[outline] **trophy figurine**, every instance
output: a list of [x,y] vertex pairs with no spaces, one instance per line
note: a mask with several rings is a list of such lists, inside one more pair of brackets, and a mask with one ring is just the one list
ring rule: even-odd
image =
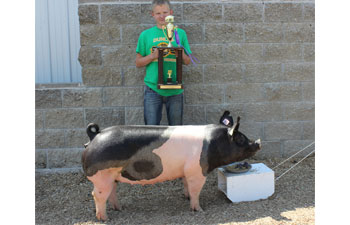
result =
[[168,70],[168,73],[167,84],[172,84],[172,80],[171,73],[172,75],[172,70]]
[[[163,26],[163,32],[166,38],[168,39],[169,43],[167,47],[156,47],[159,51],[158,58],[158,89],[181,89],[183,88],[182,83],[182,56],[184,48],[182,47],[174,47],[171,43],[174,38],[176,26],[174,26],[174,16],[170,15],[165,18],[165,20],[168,24],[165,26]],[[168,70],[167,73],[168,76],[163,80],[164,70],[163,72],[164,53],[168,53],[170,52],[174,52],[176,57],[176,72],[173,73],[173,70]],[[174,75],[175,73],[176,79],[175,83],[172,80],[172,75]]]

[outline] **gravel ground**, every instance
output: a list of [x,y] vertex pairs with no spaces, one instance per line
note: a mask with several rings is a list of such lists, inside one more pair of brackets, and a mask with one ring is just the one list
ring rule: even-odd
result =
[[[189,210],[189,201],[184,197],[182,181],[179,179],[153,185],[132,185],[119,183],[117,192],[119,201],[123,207],[123,211],[114,211],[108,207],[107,213],[110,219],[105,222],[98,222],[95,217],[95,207],[91,193],[93,186],[81,172],[59,173],[41,173],[37,172],[35,177],[36,181],[35,194],[36,224],[138,224],[260,224],[315,224],[315,159],[313,155],[302,162],[275,183],[275,193],[267,199],[252,202],[232,203],[217,187],[217,171],[215,170],[210,174],[200,196],[200,202],[204,212],[193,212]],[[299,160],[293,159],[278,167],[275,171],[276,178]],[[249,163],[261,162],[272,168],[284,159],[257,160],[251,159]]]

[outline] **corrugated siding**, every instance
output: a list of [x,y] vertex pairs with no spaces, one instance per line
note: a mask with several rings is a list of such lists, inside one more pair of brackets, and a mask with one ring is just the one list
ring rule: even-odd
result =
[[80,40],[78,10],[78,0],[36,0],[36,83],[74,83],[81,82],[81,67],[78,61],[78,55],[80,47]]

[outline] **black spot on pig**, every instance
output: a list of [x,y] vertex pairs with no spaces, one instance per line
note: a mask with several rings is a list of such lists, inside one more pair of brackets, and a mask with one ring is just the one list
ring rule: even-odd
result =
[[143,172],[147,172],[145,173],[152,171],[152,170],[154,167],[154,166],[153,162],[144,160],[140,160],[140,161],[135,162],[133,166],[136,172],[142,173]]
[[[113,126],[100,131],[96,134],[89,134],[90,139],[92,139],[84,151],[82,157],[83,170],[87,176],[92,176],[99,170],[123,167],[123,172],[127,171],[127,173],[136,179],[150,179],[155,177],[161,173],[162,167],[160,158],[155,154],[152,151],[162,145],[168,140],[169,136],[173,129],[168,127],[162,126]],[[153,169],[147,173],[143,172],[142,173],[135,171],[133,164],[142,159],[144,159],[153,163],[154,165]]]

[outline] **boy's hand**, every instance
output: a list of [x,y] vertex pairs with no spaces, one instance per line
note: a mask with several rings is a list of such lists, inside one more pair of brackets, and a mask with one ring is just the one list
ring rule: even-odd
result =
[[185,51],[182,51],[182,55],[183,63],[186,65],[190,64],[191,60],[190,62],[190,57],[185,54]]
[[159,53],[158,49],[157,48],[153,48],[153,52],[151,54],[152,59],[155,60],[153,59],[158,59]]

